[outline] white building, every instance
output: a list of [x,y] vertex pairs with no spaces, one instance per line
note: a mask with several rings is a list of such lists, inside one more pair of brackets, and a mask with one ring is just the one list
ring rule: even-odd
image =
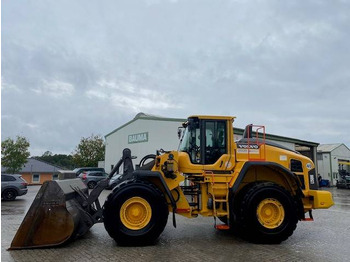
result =
[[151,154],[155,154],[157,150],[161,149],[168,150],[177,150],[179,142],[177,133],[178,127],[182,126],[185,119],[181,119],[160,117],[138,113],[134,119],[123,125],[105,136],[106,143],[105,156],[105,168],[106,172],[110,172],[112,168],[119,160],[121,158],[123,149],[128,147],[131,151],[133,156],[138,158],[134,160],[134,164],[138,163],[146,155]]
[[339,169],[343,169],[349,172],[350,166],[349,167],[350,159],[350,149],[345,145],[340,143],[338,144],[327,144],[319,145],[317,149],[317,156],[318,172],[323,179],[329,180],[331,185],[336,185],[336,182],[339,178]]
[[[111,132],[105,136],[106,142],[105,161],[104,165],[106,172],[110,172],[113,167],[119,160],[122,155],[122,150],[128,147],[131,151],[133,156],[137,156],[137,160],[134,160],[134,164],[138,164],[143,157],[148,154],[155,154],[156,150],[163,149],[167,151],[170,150],[177,150],[179,142],[177,131],[178,129],[186,119],[161,117],[149,115],[143,113],[139,113],[132,120]],[[309,157],[315,161],[316,157],[316,150],[318,143],[268,134],[266,134],[266,140],[274,142],[292,150],[296,150]],[[243,136],[244,129],[234,127],[235,140],[239,140]]]

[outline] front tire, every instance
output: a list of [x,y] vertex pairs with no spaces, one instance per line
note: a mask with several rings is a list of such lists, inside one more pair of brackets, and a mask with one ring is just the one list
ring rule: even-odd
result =
[[118,185],[108,197],[104,205],[104,210],[103,214],[105,227],[110,236],[116,241],[118,245],[126,246],[133,245],[140,246],[154,244],[157,239],[164,229],[166,225],[169,213],[167,204],[164,195],[153,184],[142,181],[133,180],[131,181],[126,181]]
[[276,244],[285,240],[290,236],[291,236],[296,227],[298,220],[297,213],[297,206],[294,199],[289,192],[282,187],[276,184],[269,182],[264,183],[259,183],[250,188],[243,198],[240,208],[240,216],[239,220],[241,235],[248,240],[255,243]]

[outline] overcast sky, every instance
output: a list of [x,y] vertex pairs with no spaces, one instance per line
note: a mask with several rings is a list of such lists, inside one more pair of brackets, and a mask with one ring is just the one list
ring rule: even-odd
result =
[[196,0],[162,1],[158,0],[92,1],[50,1],[44,0],[22,1],[4,0],[2,4],[2,84],[1,89],[2,111],[1,140],[18,135],[27,137],[31,144],[30,150],[32,155],[41,155],[48,150],[54,153],[71,153],[82,137],[98,134],[103,136],[130,120],[139,112],[163,116],[184,118],[194,114],[227,115],[238,116],[235,125],[241,128],[250,123],[265,125],[268,133],[321,143],[344,143],[350,148],[350,1],[246,1]]

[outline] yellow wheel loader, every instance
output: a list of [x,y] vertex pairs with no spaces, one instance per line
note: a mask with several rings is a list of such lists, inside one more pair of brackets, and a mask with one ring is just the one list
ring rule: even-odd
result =
[[[217,218],[223,223],[215,226],[219,229],[229,229],[240,236],[254,243],[279,243],[291,236],[299,220],[312,220],[312,209],[327,208],[333,206],[332,193],[318,190],[314,162],[297,152],[265,140],[265,127],[248,125],[241,140],[234,142],[233,122],[235,117],[190,116],[179,131],[180,143],[178,151],[158,151],[156,155],[148,155],[141,160],[139,166],[134,170],[130,149],[124,149],[122,157],[110,174],[108,179],[102,181],[89,193],[85,185],[78,179],[54,181],[47,182],[42,186],[14,238],[10,249],[46,247],[61,245],[86,233],[93,224],[103,222],[110,236],[120,245],[146,245],[154,243],[163,231],[168,219],[169,211],[173,213],[172,218],[173,224],[176,228],[175,213],[192,219],[199,215]],[[123,166],[123,172],[117,185],[110,194],[102,207],[97,198],[108,185],[108,181]]]

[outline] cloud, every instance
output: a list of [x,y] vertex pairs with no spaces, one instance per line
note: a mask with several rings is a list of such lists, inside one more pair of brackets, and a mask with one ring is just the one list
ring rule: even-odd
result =
[[26,126],[31,129],[38,129],[39,127],[39,125],[32,123],[25,123],[25,127]]
[[18,93],[22,91],[14,84],[11,84],[7,83],[2,77],[1,86],[1,91],[4,92],[18,92]]
[[[102,4],[66,0],[48,3],[42,0],[32,0],[27,2],[5,1],[2,5],[2,130],[3,136],[14,136],[18,133],[30,137],[32,151],[71,152],[82,136],[88,136],[92,133],[106,134],[133,118],[140,111],[152,114],[173,117],[184,117],[194,114],[237,115],[236,126],[243,127],[248,123],[266,124],[268,132],[322,143],[343,142],[350,146],[350,141],[346,132],[350,129],[346,116],[350,114],[348,105],[350,74],[350,54],[348,50],[350,43],[348,28],[350,19],[348,2],[306,1],[302,2],[250,1],[221,1],[199,0],[159,1],[155,0],[135,1],[106,1]],[[24,124],[29,123],[38,128],[30,128]]]
[[100,90],[91,89],[86,91],[86,96],[91,99],[95,99],[95,98],[99,99],[104,100],[108,99],[108,97],[106,93]]
[[41,86],[32,88],[31,90],[35,93],[41,95],[46,95],[55,98],[65,98],[73,95],[75,90],[74,86],[70,83],[68,83],[56,80],[49,81],[45,80],[43,80]]
[[118,81],[108,80],[103,79],[98,81],[98,89],[93,90],[89,90],[85,93],[88,97],[93,98],[93,97],[105,100],[109,104],[117,108],[123,109],[131,112],[136,113],[147,110],[162,109],[179,108],[181,107],[179,103],[174,103],[171,98],[171,92],[167,91],[160,93],[155,90],[152,90],[144,88],[132,83],[124,81]]

